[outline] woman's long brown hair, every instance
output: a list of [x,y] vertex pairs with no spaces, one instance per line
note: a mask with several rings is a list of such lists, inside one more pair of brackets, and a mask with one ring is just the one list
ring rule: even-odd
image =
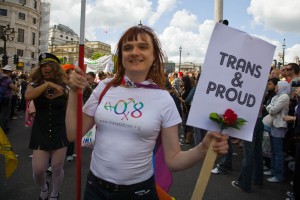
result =
[[[49,64],[51,66],[52,70],[51,69],[52,77],[53,77],[51,81],[56,84],[63,86],[66,86],[67,81],[66,79],[66,75],[64,71],[61,68],[60,64],[56,62],[49,62],[51,63],[46,63]],[[42,66],[37,67],[39,68],[34,69],[34,70],[29,77],[29,81],[34,83],[35,85],[39,85],[43,84],[45,80],[44,79],[41,72],[41,68]]]

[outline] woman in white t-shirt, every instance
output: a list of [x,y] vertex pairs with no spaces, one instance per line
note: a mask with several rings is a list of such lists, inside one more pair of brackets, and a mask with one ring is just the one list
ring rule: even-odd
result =
[[[180,150],[178,135],[178,124],[182,121],[172,97],[164,88],[165,80],[163,72],[163,52],[160,44],[153,30],[148,27],[142,25],[129,28],[123,35],[118,43],[116,55],[117,59],[117,73],[114,79],[107,79],[99,83],[86,103],[83,108],[82,130],[84,134],[96,124],[97,128],[91,163],[85,191],[85,200],[100,199],[133,199],[154,200],[158,199],[153,176],[154,172],[152,160],[157,137],[161,134],[166,164],[170,170],[177,171],[186,169],[194,165],[204,158],[211,140],[217,138],[214,150],[218,153],[226,153],[228,148],[227,141],[228,136],[215,132],[211,132],[204,138],[203,142],[191,150],[184,152]],[[78,68],[70,75],[70,89],[66,120],[68,137],[70,141],[76,140],[77,108],[77,89],[85,87],[87,83],[83,72]],[[99,104],[99,96],[109,82],[112,84]]]

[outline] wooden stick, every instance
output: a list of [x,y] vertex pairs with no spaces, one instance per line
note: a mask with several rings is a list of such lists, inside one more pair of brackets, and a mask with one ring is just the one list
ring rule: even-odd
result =
[[202,198],[206,189],[211,173],[211,171],[215,162],[217,155],[218,154],[214,151],[213,151],[212,147],[215,143],[216,142],[215,139],[213,139],[210,144],[204,161],[202,167],[202,168],[197,181],[193,194],[191,200],[202,200]]

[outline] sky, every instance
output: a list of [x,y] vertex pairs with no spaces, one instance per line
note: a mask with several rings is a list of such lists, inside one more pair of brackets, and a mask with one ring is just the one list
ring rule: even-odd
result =
[[[115,51],[116,45],[123,32],[132,26],[138,25],[141,21],[143,25],[147,25],[154,29],[170,62],[180,63],[179,48],[182,47],[181,56],[181,62],[190,62],[203,63],[210,38],[215,24],[214,19],[214,0],[119,0],[86,0],[85,33],[85,37],[90,41],[100,41],[111,45],[113,54]],[[278,54],[283,52],[282,46],[284,38],[286,47],[285,52],[285,63],[294,62],[294,56],[300,57],[300,0],[223,0],[223,19],[228,19],[230,27],[243,31],[249,34],[262,39],[276,46],[274,55],[274,59],[279,60]],[[80,36],[80,26],[81,4],[81,0],[51,0],[50,27],[59,23],[70,27]]]

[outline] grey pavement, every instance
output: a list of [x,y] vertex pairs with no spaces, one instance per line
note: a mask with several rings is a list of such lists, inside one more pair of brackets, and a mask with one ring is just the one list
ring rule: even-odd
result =
[[[24,123],[24,117],[16,120],[12,120],[9,125],[11,129],[9,134],[7,135],[13,146],[15,152],[18,156],[19,164],[13,175],[8,179],[6,179],[4,171],[4,157],[0,154],[0,200],[15,200],[19,199],[26,200],[37,200],[40,191],[34,182],[32,177],[31,160],[30,156],[33,152],[28,148],[30,133],[30,128],[25,128]],[[240,149],[234,147],[234,151],[239,155],[233,156],[233,167],[232,171],[225,175],[218,175],[212,174],[203,198],[205,200],[237,200],[241,199],[246,200],[284,200],[286,191],[291,189],[289,182],[292,180],[290,172],[287,180],[285,183],[272,183],[264,182],[264,188],[260,189],[253,187],[252,193],[247,193],[241,190],[235,188],[231,185],[231,181],[236,180],[238,176],[241,165],[242,153]],[[190,200],[201,168],[201,162],[199,164],[188,170],[173,173],[173,184],[169,193],[178,200]],[[65,162],[65,176],[60,196],[60,199],[65,200],[76,200],[76,157],[75,160],[70,162]],[[84,148],[82,150],[82,163],[81,194],[83,194],[85,185],[86,178],[89,168],[91,150]],[[192,147],[189,145],[183,145],[181,149],[186,150]],[[51,176],[47,177],[51,184]]]

